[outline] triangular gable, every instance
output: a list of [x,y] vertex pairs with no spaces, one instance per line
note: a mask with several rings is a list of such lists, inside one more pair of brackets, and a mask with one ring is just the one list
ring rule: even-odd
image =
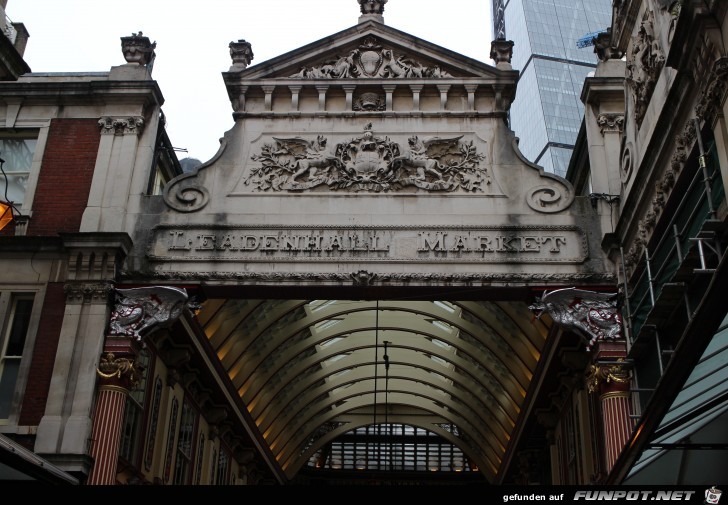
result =
[[436,78],[501,77],[503,73],[494,67],[375,21],[367,21],[241,71],[226,72],[228,76],[234,75],[243,80],[286,78],[336,79],[357,78]]

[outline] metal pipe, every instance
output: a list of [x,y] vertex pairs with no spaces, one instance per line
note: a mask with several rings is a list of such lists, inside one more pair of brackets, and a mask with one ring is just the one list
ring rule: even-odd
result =
[[700,155],[698,159],[700,168],[702,169],[703,177],[703,182],[705,186],[706,195],[710,213],[713,219],[717,219],[717,213],[713,206],[712,197],[712,193],[710,185],[711,181],[711,177],[709,175],[707,170],[706,155],[704,148],[700,127],[699,119],[697,117],[693,119],[695,126],[696,134]]
[[655,299],[653,281],[650,264],[650,259],[647,247],[645,246],[644,251],[646,263],[646,267],[648,278],[648,284],[650,296],[652,307],[656,306],[655,305]]

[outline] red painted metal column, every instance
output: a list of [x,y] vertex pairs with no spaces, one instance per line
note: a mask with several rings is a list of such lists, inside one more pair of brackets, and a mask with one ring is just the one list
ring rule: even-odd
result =
[[592,365],[587,379],[587,383],[590,393],[598,393],[601,407],[605,453],[605,472],[610,471],[632,433],[633,423],[630,417],[630,404],[629,393],[631,378],[631,373],[625,367],[622,361],[626,356],[626,350],[623,341],[614,342],[600,342],[594,354],[596,363]]
[[126,398],[130,389],[134,387],[138,374],[135,364],[138,343],[131,337],[107,337],[105,347],[97,371],[100,381],[95,409],[92,437],[91,455],[95,461],[87,481],[88,485],[115,485],[116,480],[119,450]]

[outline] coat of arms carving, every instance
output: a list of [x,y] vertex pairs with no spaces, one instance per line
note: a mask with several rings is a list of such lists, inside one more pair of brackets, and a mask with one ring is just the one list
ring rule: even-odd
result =
[[435,137],[421,140],[418,136],[409,137],[406,148],[386,137],[375,136],[370,122],[362,134],[347,141],[338,143],[330,152],[327,148],[327,139],[320,134],[315,140],[307,140],[301,137],[283,138],[273,138],[274,144],[264,144],[260,153],[252,156],[251,160],[260,162],[260,166],[253,167],[245,183],[254,187],[258,191],[286,191],[323,190],[336,191],[341,190],[382,192],[399,190],[409,186],[428,191],[453,191],[459,189],[468,192],[486,192],[492,181],[489,171],[485,164],[486,156],[478,152],[472,141],[464,142],[461,136],[446,138]]

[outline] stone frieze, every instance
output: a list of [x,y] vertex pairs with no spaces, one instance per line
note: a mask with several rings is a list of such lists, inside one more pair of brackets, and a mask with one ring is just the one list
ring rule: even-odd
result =
[[339,143],[328,151],[326,137],[319,135],[314,141],[299,137],[289,138],[273,138],[273,143],[266,144],[251,159],[261,164],[253,168],[244,183],[261,192],[298,192],[318,188],[334,191],[353,191],[383,192],[396,191],[411,186],[430,192],[450,192],[458,189],[473,193],[490,193],[492,181],[490,171],[486,164],[486,156],[478,152],[472,141],[463,141],[461,136],[446,138],[437,137],[422,139],[415,135],[408,139],[408,147],[404,148],[387,137],[374,136],[370,122],[361,136]]

